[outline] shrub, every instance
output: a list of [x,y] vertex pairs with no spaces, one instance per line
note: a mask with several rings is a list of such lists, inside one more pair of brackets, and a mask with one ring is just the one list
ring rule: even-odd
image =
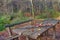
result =
[[51,18],[55,18],[60,16],[60,13],[59,12],[52,9],[47,10],[49,11]]
[[1,16],[0,19],[0,31],[3,31],[5,28],[5,24],[11,23],[10,22],[9,18],[10,19],[8,16]]
[[42,14],[36,16],[37,19],[43,19],[47,18],[47,14],[46,13],[42,13]]
[[47,9],[46,13],[42,13],[39,15],[34,17],[38,18],[36,19],[40,19],[51,18],[56,18],[60,16],[60,12],[56,11],[52,9]]

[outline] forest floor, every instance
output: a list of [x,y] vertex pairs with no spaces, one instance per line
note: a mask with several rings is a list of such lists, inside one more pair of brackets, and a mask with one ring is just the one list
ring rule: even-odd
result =
[[[56,36],[57,34],[56,40],[60,40],[60,24],[57,24],[56,29]],[[3,37],[8,37],[8,35],[7,31],[2,31],[4,32],[0,33],[0,35],[5,36]],[[28,25],[30,24],[26,23],[21,25],[17,25],[14,27],[26,26],[24,25]],[[43,39],[41,40],[45,40],[46,36],[45,36],[41,38]],[[52,38],[48,37],[48,40],[54,40]],[[24,36],[23,39],[24,40],[25,40]],[[21,38],[20,36],[19,40]],[[51,31],[50,33],[52,33]]]
[[60,16],[56,18],[56,19],[60,20]]

